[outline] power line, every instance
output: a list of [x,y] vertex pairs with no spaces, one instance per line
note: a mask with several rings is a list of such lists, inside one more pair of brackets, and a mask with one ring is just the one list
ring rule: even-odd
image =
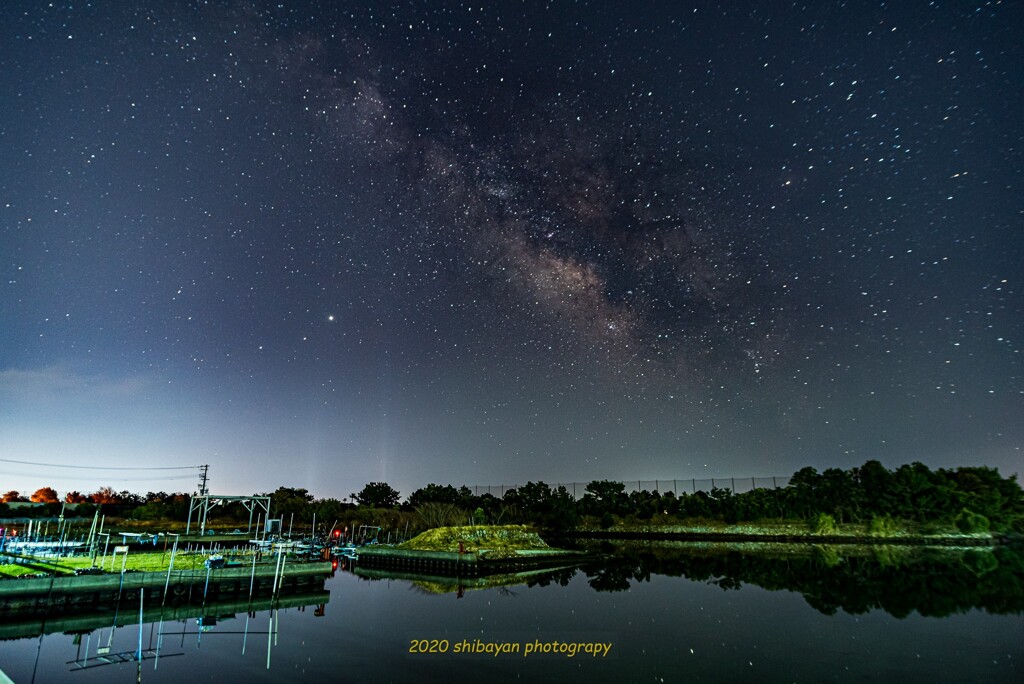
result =
[[[160,482],[174,480],[188,480],[194,477],[190,475],[160,476],[127,478],[115,476],[97,476],[102,478],[102,480],[94,479],[85,481],[122,482]],[[0,470],[0,475],[42,478],[47,480],[74,481],[82,481],[81,476],[45,474],[40,474],[36,473],[28,475],[20,472],[4,471]]]
[[155,467],[135,467],[113,466],[84,466],[40,463],[0,458],[0,462],[47,467],[93,470],[187,470],[200,468],[203,466]]

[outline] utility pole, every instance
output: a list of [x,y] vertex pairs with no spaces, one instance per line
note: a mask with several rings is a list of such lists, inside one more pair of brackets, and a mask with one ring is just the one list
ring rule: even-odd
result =
[[200,474],[199,493],[202,497],[208,494],[207,486],[208,472],[209,464],[199,466],[201,473]]

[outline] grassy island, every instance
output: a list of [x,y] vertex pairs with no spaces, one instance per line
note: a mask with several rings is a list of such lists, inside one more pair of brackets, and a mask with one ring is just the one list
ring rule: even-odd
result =
[[524,525],[481,525],[468,526],[441,527],[428,530],[400,545],[396,548],[417,551],[436,551],[457,553],[461,551],[491,558],[505,558],[536,552],[550,553],[559,551],[548,546],[532,528]]
[[470,525],[466,526],[444,526],[433,528],[398,546],[372,545],[359,548],[357,565],[363,568],[383,568],[422,576],[477,577],[520,573],[554,565],[576,564],[589,556],[584,552],[559,549],[548,546],[532,528],[524,525]]

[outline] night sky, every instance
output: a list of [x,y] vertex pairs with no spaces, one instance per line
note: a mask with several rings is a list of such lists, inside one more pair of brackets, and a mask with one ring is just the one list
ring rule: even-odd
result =
[[[1024,97],[1024,7],[1018,2],[697,2],[143,2],[5,2],[0,10],[0,452],[1,489],[194,491],[197,471],[116,470],[208,464],[213,493],[246,494],[290,486],[337,499],[381,479],[407,494],[430,482],[472,485],[788,475],[803,466],[851,468],[873,458],[890,467],[918,460],[932,467],[990,464],[1005,474],[1021,471],[1024,436]],[[112,468],[83,471],[31,463]]]

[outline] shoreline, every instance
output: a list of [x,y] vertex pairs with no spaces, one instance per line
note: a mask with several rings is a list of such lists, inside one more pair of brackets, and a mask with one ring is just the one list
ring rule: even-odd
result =
[[675,525],[660,526],[641,526],[629,528],[620,527],[603,530],[588,529],[545,531],[544,534],[554,539],[629,540],[687,541],[700,542],[747,542],[764,543],[870,545],[935,546],[996,546],[1011,542],[1007,535],[991,534],[904,534],[888,536],[864,534],[858,532],[823,534],[790,530],[776,532],[754,531],[737,526],[733,529],[726,528],[719,530],[696,529]]

